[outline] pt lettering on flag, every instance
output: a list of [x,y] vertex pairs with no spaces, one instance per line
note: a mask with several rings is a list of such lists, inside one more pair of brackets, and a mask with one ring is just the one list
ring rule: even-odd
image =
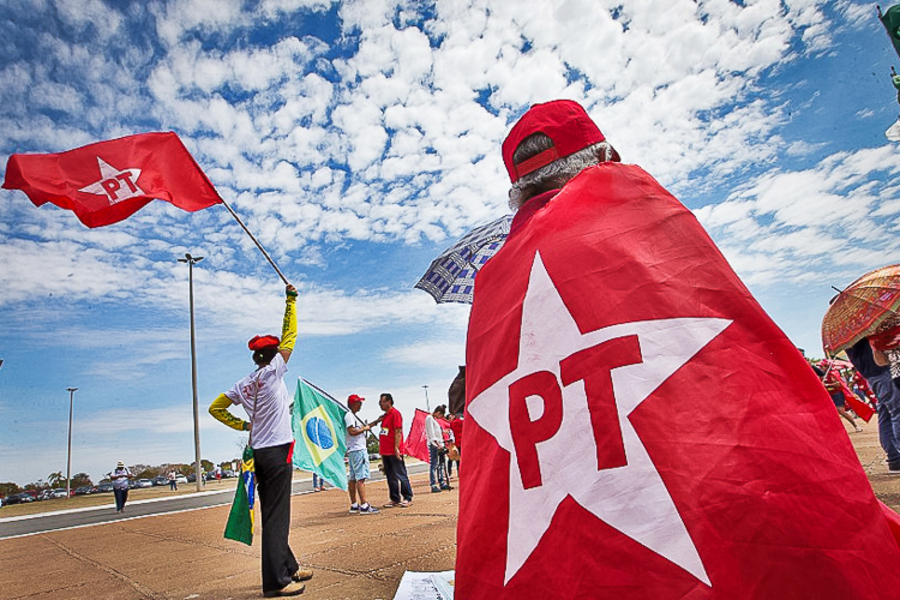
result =
[[84,225],[93,228],[112,224],[124,220],[155,199],[166,201],[186,211],[197,211],[222,202],[216,190],[174,132],[139,134],[93,144],[56,154],[14,154],[9,158],[3,188],[23,190],[37,207],[49,203],[72,211]]
[[799,352],[750,295],[692,214],[639,167],[605,162],[582,173],[560,191],[535,198],[519,210],[505,245],[479,273],[467,334],[466,457],[460,489],[456,586],[459,597],[470,599],[653,599],[868,598],[900,587],[900,548],[827,394]]

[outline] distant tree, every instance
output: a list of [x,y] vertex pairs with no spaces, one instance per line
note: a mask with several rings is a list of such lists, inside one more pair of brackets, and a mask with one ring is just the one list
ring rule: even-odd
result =
[[133,471],[135,479],[151,479],[157,476],[159,471],[158,467],[146,467],[139,471]]
[[75,488],[85,486],[94,486],[89,475],[85,473],[77,473],[72,477],[71,488]]
[[54,488],[61,487],[65,487],[66,484],[66,480],[61,471],[52,473],[48,476],[48,482],[50,486]]
[[17,484],[13,482],[0,482],[0,496],[5,497],[10,496],[8,495],[19,493],[21,490]]
[[40,479],[36,482],[32,482],[27,484],[24,488],[26,491],[30,491],[39,492],[47,488],[48,487],[47,483]]
[[379,454],[379,440],[374,436],[367,436],[366,447],[367,445],[367,452],[370,454]]

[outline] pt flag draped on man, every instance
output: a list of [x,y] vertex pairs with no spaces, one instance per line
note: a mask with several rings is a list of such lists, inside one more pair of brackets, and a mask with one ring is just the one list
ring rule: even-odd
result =
[[222,202],[214,187],[174,132],[138,134],[92,144],[57,154],[14,154],[9,158],[3,188],[23,190],[37,207],[49,203],[73,211],[81,222],[89,228],[105,226],[124,220],[155,199],[164,200],[186,211],[197,211]]
[[468,599],[650,599],[875,598],[900,594],[900,549],[829,398],[803,357],[751,296],[689,210],[637,166],[605,162],[581,172],[558,193],[536,197],[519,209],[504,247],[479,273],[468,331],[466,464],[461,484],[456,581],[458,597]]

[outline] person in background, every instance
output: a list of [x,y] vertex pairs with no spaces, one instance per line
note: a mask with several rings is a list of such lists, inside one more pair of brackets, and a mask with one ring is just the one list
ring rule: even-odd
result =
[[406,508],[412,503],[413,493],[408,477],[403,457],[404,446],[403,439],[403,426],[402,415],[394,406],[392,395],[387,392],[380,395],[379,406],[385,412],[375,421],[382,424],[379,439],[379,450],[389,490],[390,501],[383,506],[386,508],[399,507]]
[[312,480],[313,490],[315,492],[324,491],[324,478],[318,475],[317,473],[313,472]]
[[[302,582],[313,577],[313,571],[300,568],[289,545],[292,473],[293,432],[291,424],[291,397],[284,382],[284,378],[297,336],[296,315],[295,307],[297,292],[293,285],[287,285],[281,339],[271,335],[254,337],[248,343],[256,369],[215,400],[208,410],[212,416],[233,429],[250,432],[249,445],[252,449],[258,496],[261,505],[262,527],[261,565],[263,596],[268,597],[294,596],[303,593],[305,586]],[[227,409],[233,404],[241,404],[249,416],[249,423],[232,414]]]
[[168,484],[169,482],[170,491],[177,491],[177,485],[176,474],[173,468],[168,472],[167,476]]
[[861,432],[864,430],[857,425],[853,416],[847,409],[843,390],[840,381],[840,376],[836,368],[830,367],[826,364],[820,363],[816,369],[815,369],[829,394],[840,416],[849,422],[856,432]]
[[425,426],[426,440],[429,451],[429,466],[430,464],[429,476],[432,493],[438,493],[444,488],[449,486],[445,478],[445,474],[442,465],[443,454],[446,448],[443,437],[443,432],[438,420],[444,418],[446,409],[444,405],[439,405],[425,419]]
[[129,481],[132,477],[130,470],[126,467],[122,461],[119,461],[115,469],[112,474],[114,493],[116,505],[116,512],[124,512],[124,507],[127,500],[129,485]]
[[453,462],[456,464],[457,474],[458,478],[460,465],[463,427],[464,420],[463,413],[450,413],[450,428],[453,434],[454,447],[448,455],[448,476],[452,477]]
[[376,514],[380,512],[367,501],[365,483],[370,477],[370,468],[366,442],[366,432],[372,428],[361,421],[357,415],[365,399],[353,393],[348,398],[348,406],[350,410],[345,414],[346,442],[348,466],[348,490],[351,502],[349,512],[363,515]]

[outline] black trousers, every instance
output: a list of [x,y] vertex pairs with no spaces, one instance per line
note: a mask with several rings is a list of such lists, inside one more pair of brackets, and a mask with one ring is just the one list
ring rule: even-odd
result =
[[412,500],[413,494],[406,470],[405,464],[402,458],[394,455],[382,455],[382,462],[389,489],[389,494],[391,502],[397,503],[401,501],[401,497],[408,501]]
[[264,592],[279,590],[291,583],[291,577],[298,569],[298,564],[289,545],[291,487],[293,467],[291,463],[292,443],[271,447],[254,449],[254,467],[262,519],[262,554],[261,558],[262,588]]
[[127,500],[128,493],[128,489],[118,490],[120,489],[114,489],[114,493],[116,505],[116,511],[122,511]]

